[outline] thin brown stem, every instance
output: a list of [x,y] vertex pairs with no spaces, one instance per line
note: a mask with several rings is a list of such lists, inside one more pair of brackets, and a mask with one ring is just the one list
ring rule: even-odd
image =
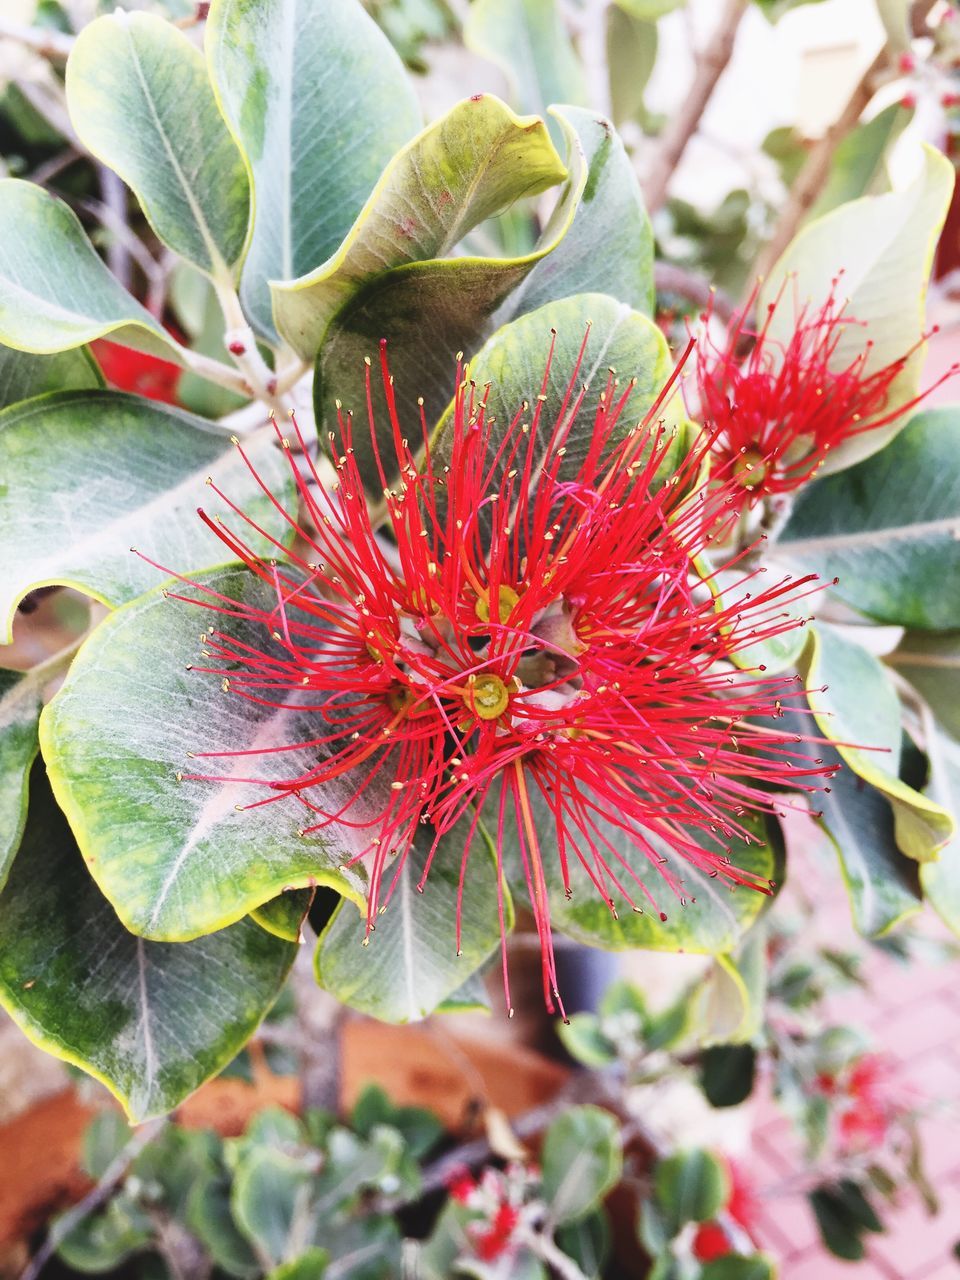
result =
[[705,109],[733,53],[739,24],[749,5],[749,0],[726,0],[718,24],[702,52],[696,55],[694,80],[686,99],[667,125],[660,139],[659,146],[643,185],[647,207],[653,213],[665,203],[669,185],[690,140],[697,131]]
[[14,40],[26,46],[44,57],[59,61],[65,61],[69,55],[74,43],[73,37],[52,28],[39,28],[20,23],[12,19],[0,16],[0,37]]

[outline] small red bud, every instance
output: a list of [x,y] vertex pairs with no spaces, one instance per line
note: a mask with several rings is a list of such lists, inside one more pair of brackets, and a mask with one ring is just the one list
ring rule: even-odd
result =
[[243,356],[246,352],[246,347],[244,343],[238,339],[229,343],[228,347],[228,351],[235,356]]
[[960,91],[948,91],[943,94],[941,98],[941,105],[947,110],[960,106]]
[[916,95],[912,93],[906,93],[900,99],[900,106],[908,110],[912,110],[916,108],[917,102]]
[[898,62],[899,71],[903,74],[910,74],[916,69],[916,58],[911,52],[904,52],[899,55]]

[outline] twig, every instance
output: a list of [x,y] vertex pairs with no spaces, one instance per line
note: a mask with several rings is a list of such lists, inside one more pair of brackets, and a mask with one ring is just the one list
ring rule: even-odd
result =
[[33,50],[44,57],[64,62],[69,55],[74,43],[74,38],[54,29],[33,27],[15,21],[0,15],[0,38],[7,38],[15,40]]
[[37,1280],[43,1268],[63,1241],[80,1223],[105,1204],[126,1175],[131,1164],[167,1123],[166,1117],[161,1117],[142,1126],[109,1165],[93,1189],[59,1219],[51,1228],[45,1240],[20,1276],[20,1280]]
[[297,1006],[300,1052],[300,1076],[303,1108],[321,1108],[337,1113],[339,1109],[342,1027],[347,1011],[318,986],[313,969],[313,955],[317,940],[311,928],[304,924],[304,941],[292,972],[293,987]]
[[657,294],[675,294],[699,307],[705,307],[712,303],[713,313],[726,324],[731,320],[736,310],[736,303],[729,294],[711,285],[707,279],[698,273],[671,263],[657,261],[654,268],[654,277]]
[[759,256],[745,294],[745,299],[750,297],[756,281],[768,275],[795,236],[805,216],[823,189],[828,178],[835,153],[842,140],[855,128],[877,89],[880,76],[889,62],[886,47],[874,60],[861,77],[839,117],[812,149],[792,186],[769,241]]
[[28,180],[36,185],[43,186],[47,184],[64,170],[82,157],[82,153],[75,146],[71,145],[40,164],[27,175]]
[[652,213],[661,208],[665,201],[670,181],[690,140],[696,132],[705,109],[721,76],[732,56],[739,24],[749,5],[749,0],[726,0],[724,9],[716,28],[703,51],[696,56],[694,80],[687,98],[665,129],[643,186],[647,207]]
[[[104,208],[110,212],[109,224],[115,229],[121,227],[129,229],[127,213],[127,190],[119,176],[108,166],[99,163],[97,167],[99,184]],[[106,256],[108,266],[121,285],[130,292],[132,285],[132,262],[127,235],[116,234],[107,239]]]

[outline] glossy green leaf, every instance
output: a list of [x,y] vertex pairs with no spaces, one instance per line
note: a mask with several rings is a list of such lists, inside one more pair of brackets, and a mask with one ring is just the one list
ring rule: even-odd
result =
[[[432,840],[426,832],[407,856],[385,912],[377,917],[376,926],[366,943],[365,915],[348,902],[341,903],[317,942],[316,963],[317,981],[341,1002],[386,1022],[418,1022],[458,990],[468,977],[492,954],[500,939],[497,904],[496,863],[482,830],[475,836],[468,863],[463,894],[461,952],[458,956],[455,926],[466,822],[440,841],[422,894],[416,888]],[[392,885],[396,869],[386,866],[384,886]],[[507,930],[513,925],[508,903]]]
[[241,295],[248,318],[265,338],[276,338],[268,281],[296,279],[325,262],[341,243],[390,158],[419,129],[420,119],[414,93],[400,59],[358,0],[213,0],[205,34],[211,75],[221,108],[246,160],[254,196],[254,225],[241,280]]
[[[955,835],[941,851],[937,860],[920,867],[920,879],[924,895],[944,922],[955,934],[960,935],[960,836]],[[956,816],[960,818],[960,744],[931,722],[925,745],[930,765],[930,795]]]
[[[830,792],[817,795],[814,801],[823,814],[822,823],[838,855],[844,881],[850,898],[854,927],[865,937],[880,937],[920,910],[922,903],[918,885],[917,864],[904,856],[897,847],[894,829],[894,813],[888,800],[881,792],[864,782],[850,767],[844,766],[830,782]],[[816,754],[826,762],[840,761],[837,753],[825,746],[817,746]]]
[[289,941],[299,941],[301,937],[301,929],[314,897],[314,890],[309,888],[284,893],[252,910],[251,917],[266,930]]
[[660,1160],[654,1170],[654,1187],[657,1200],[676,1229],[690,1222],[704,1222],[714,1218],[727,1202],[730,1194],[730,1179],[726,1168],[715,1156],[704,1150],[697,1148],[677,1153]]
[[188,945],[148,943],[127,933],[91,878],[61,813],[54,802],[41,767],[36,765],[32,784],[30,818],[19,857],[0,898],[0,1001],[21,1028],[40,1047],[94,1075],[118,1097],[132,1122],[167,1112],[230,1061],[248,1039],[280,991],[297,949],[247,921]]
[[75,129],[84,145],[131,186],[157,236],[170,248],[219,281],[228,285],[245,246],[250,212],[249,186],[242,158],[218,110],[201,51],[170,22],[149,13],[117,12],[88,24],[79,34],[66,67],[67,103]]
[[306,1162],[294,1155],[269,1147],[256,1147],[246,1155],[237,1171],[231,1195],[231,1206],[236,1223],[259,1257],[265,1259],[271,1267],[293,1260],[308,1242],[311,1224],[306,1214],[314,1178]]
[[0,345],[0,410],[42,393],[64,390],[86,390],[100,388],[104,383],[96,364],[87,350],[79,348],[50,355],[37,355]]
[[601,1108],[592,1105],[572,1107],[550,1125],[544,1139],[541,1155],[542,1183],[551,1221],[556,1224],[566,1224],[580,1220],[596,1209],[606,1195],[620,1180],[623,1165],[619,1126],[616,1117]]
[[934,630],[960,627],[960,492],[955,480],[960,438],[960,411],[959,407],[930,410],[917,415],[884,450],[845,472],[819,480],[800,493],[790,518],[778,539],[774,553],[802,568],[840,579],[834,593],[849,604],[879,621]]
[[895,651],[884,660],[912,684],[933,708],[939,721],[955,738],[960,739],[960,631],[939,635],[908,631]]
[[[457,352],[475,352],[494,326],[494,313],[539,262],[556,250],[569,230],[587,180],[586,158],[581,147],[573,147],[569,155],[570,175],[535,250],[519,257],[498,259],[465,257],[409,262],[373,278],[335,315],[326,332],[315,370],[314,403],[317,422],[329,428],[336,426],[338,401],[365,421],[366,394],[364,359],[376,357],[380,340],[386,338],[401,421],[419,423],[421,398],[428,424],[436,421],[454,396]],[[354,448],[364,464],[368,484],[379,494],[381,482],[362,428],[354,436]],[[374,419],[381,434],[391,431],[378,371],[372,378]]]
[[41,698],[43,677],[0,669],[0,890],[4,884],[20,843],[26,819],[30,768],[38,750],[38,724],[42,703]]
[[[301,838],[297,831],[305,813],[292,796],[242,812],[238,807],[264,798],[265,787],[239,781],[216,783],[176,779],[191,768],[188,751],[239,750],[308,741],[317,736],[317,713],[300,710],[299,694],[291,693],[283,709],[264,707],[223,690],[219,677],[185,669],[199,655],[199,637],[212,615],[189,603],[167,599],[158,588],[117,611],[98,628],[76,658],[64,685],[41,717],[41,744],[59,801],[67,813],[92,873],[128,928],[144,935],[178,942],[225,927],[289,888],[326,884],[360,899],[364,890],[361,876],[337,868],[365,846],[365,832],[339,827]],[[259,756],[254,774],[248,758],[205,762],[196,771],[234,777],[294,778],[317,764],[317,748]],[[252,608],[270,609],[277,603],[273,591],[243,569],[219,569],[196,574],[196,581]],[[267,652],[283,653],[259,623],[217,615],[217,628]]]
[[554,103],[586,104],[587,95],[583,72],[568,35],[558,0],[473,0],[464,27],[464,39],[468,47],[497,64],[507,75],[514,101],[522,111],[544,115],[547,107]]
[[315,270],[295,281],[272,285],[275,321],[281,334],[304,358],[315,358],[331,318],[369,278],[402,264],[445,257],[468,231],[522,197],[536,195],[563,180],[568,175],[541,119],[519,117],[492,95],[479,95],[458,104],[393,157],[336,254]]
[[[545,861],[553,927],[585,944],[611,950],[645,949],[719,955],[733,950],[770,901],[767,895],[742,886],[733,888],[699,871],[665,848],[663,852],[673,872],[681,879],[688,894],[684,902],[677,901],[655,870],[648,874],[646,862],[636,867],[668,919],[662,922],[656,909],[635,912],[622,903],[614,916],[578,863],[570,866],[572,898],[565,897],[559,869],[550,858]],[[757,834],[758,843],[749,846],[735,843],[730,856],[738,867],[778,884],[783,872],[782,850],[774,821],[769,824],[770,836],[764,836],[765,824],[761,819],[740,819]],[[610,826],[603,827],[607,837],[624,845],[624,833]]]
[[[196,515],[197,505],[227,514],[227,509],[205,483],[209,476],[272,535],[285,541],[292,533],[246,467],[227,430],[153,401],[110,391],[56,393],[16,405],[0,413],[0,472],[7,484],[0,492],[0,561],[10,566],[0,589],[0,618],[9,637],[15,606],[27,591],[44,584],[70,584],[112,606],[129,601],[163,579],[160,573],[131,552],[132,545],[175,572],[185,572],[229,558],[225,548]],[[270,427],[257,434],[248,437],[249,456],[280,502],[293,509],[295,488],[287,462]],[[259,549],[270,549],[264,538]]]
[[[552,107],[550,115],[560,123],[566,136],[571,172],[585,171],[585,182],[569,229],[553,251],[539,261],[510,299],[503,311],[513,317],[535,310],[549,302],[583,293],[606,294],[646,315],[653,315],[655,301],[653,232],[633,165],[616,131],[606,119],[581,107]],[[608,251],[611,244],[618,246],[615,254]]]
[[912,118],[912,112],[897,102],[883,109],[871,120],[858,126],[841,139],[833,158],[827,182],[811,209],[809,216],[812,220],[851,200],[888,190],[886,162],[891,148]]
[[[831,358],[837,368],[845,368],[862,353],[868,339],[872,344],[865,366],[867,373],[900,359],[919,342],[925,328],[925,291],[934,250],[954,186],[954,166],[932,147],[925,147],[923,173],[905,190],[851,201],[804,226],[765,280],[758,299],[758,311],[775,300],[786,281],[785,301],[775,312],[768,330],[771,342],[788,341],[796,321],[791,300],[817,308],[828,299],[838,272],[843,271],[836,291],[849,301],[847,314],[860,323],[846,326]],[[901,420],[848,439],[828,455],[822,473],[838,471],[880,450],[905,423]],[[892,385],[883,411],[885,415],[916,397],[924,356],[917,350]]]
[[720,1044],[705,1049],[700,1056],[699,1083],[711,1107],[720,1108],[737,1106],[746,1101],[753,1091],[756,1076],[757,1052],[751,1044]]
[[612,1253],[612,1236],[610,1222],[605,1212],[601,1208],[579,1220],[561,1227],[556,1234],[556,1241],[559,1248],[576,1263],[587,1280],[601,1280]]
[[[598,400],[612,368],[619,379],[620,392],[630,379],[636,380],[618,422],[624,434],[642,420],[671,376],[672,364],[669,349],[661,331],[652,321],[604,294],[584,294],[551,303],[500,328],[469,364],[469,377],[480,386],[491,385],[486,402],[488,415],[508,425],[524,404],[535,404],[541,389],[554,332],[557,339],[541,412],[543,422],[549,429],[557,419],[575,371],[577,357],[588,334],[583,360],[575,380],[577,390],[585,384],[589,390],[577,414],[569,418],[563,474],[573,475],[591,447]],[[660,408],[657,420],[677,426],[686,419],[678,393]],[[453,414],[449,406],[440,422],[433,446],[438,457],[445,458]]]
[[750,930],[735,951],[718,954],[698,993],[696,1024],[700,1045],[729,1044],[743,1044],[754,1040],[761,1034],[764,1022],[768,971],[766,931],[758,926]]
[[899,703],[890,678],[880,661],[858,644],[826,625],[818,625],[804,661],[809,704],[820,731],[835,747],[842,759],[859,777],[883,794],[893,807],[895,842],[902,853],[920,862],[931,860],[954,832],[954,823],[948,812],[898,778],[901,736]]
[[96,253],[74,212],[62,201],[37,185],[14,179],[0,180],[0,342],[18,350],[42,354],[66,351],[107,335],[122,343],[171,359],[178,359],[177,348],[160,324],[122,287]]
[[211,1171],[195,1180],[187,1197],[185,1217],[186,1226],[200,1241],[219,1269],[238,1280],[258,1280],[261,1269],[248,1242],[239,1231],[233,1219],[230,1204],[231,1181],[220,1171]]

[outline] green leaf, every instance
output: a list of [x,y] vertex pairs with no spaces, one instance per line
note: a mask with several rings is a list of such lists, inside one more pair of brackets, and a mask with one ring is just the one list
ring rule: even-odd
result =
[[127,1196],[121,1194],[108,1203],[102,1211],[78,1222],[57,1247],[57,1255],[70,1267],[79,1273],[96,1273],[111,1272],[129,1257],[150,1247],[153,1239],[152,1224],[147,1214]]
[[75,214],[64,202],[38,186],[25,181],[7,179],[0,182],[0,344],[22,351],[49,354],[83,346],[96,338],[108,335],[118,342],[170,359],[179,360],[178,348],[159,323],[117,281],[95,251]]
[[[311,1246],[297,1258],[278,1267],[270,1272],[266,1280],[320,1280],[327,1275],[329,1256],[327,1250],[316,1246]],[[337,1274],[341,1276],[349,1274],[338,1269]]]
[[699,1072],[700,1085],[709,1103],[715,1108],[736,1107],[745,1101],[753,1091],[756,1074],[756,1050],[751,1044],[725,1044],[708,1047],[701,1054]]
[[83,1135],[81,1164],[84,1172],[92,1181],[97,1182],[104,1176],[112,1163],[123,1151],[133,1136],[133,1130],[117,1110],[109,1109],[100,1112],[93,1118]]
[[[500,941],[497,901],[497,864],[485,833],[479,828],[471,849],[463,891],[461,953],[457,954],[455,923],[465,834],[468,820],[441,839],[422,893],[416,890],[434,836],[426,827],[398,871],[388,863],[384,873],[384,893],[393,888],[385,913],[379,915],[366,943],[365,912],[357,913],[347,901],[339,906],[318,940],[315,963],[318,982],[341,1002],[388,1023],[414,1022],[422,1019],[461,987],[467,977],[487,959]],[[505,928],[512,928],[512,914],[508,901]]]
[[251,910],[251,917],[266,930],[281,938],[295,942],[300,941],[302,926],[313,900],[315,890],[308,888],[284,893]]
[[171,23],[149,13],[128,13],[118,10],[87,25],[78,36],[66,68],[66,95],[72,122],[83,144],[132,188],[157,236],[171,249],[227,286],[245,246],[250,212],[249,186],[242,158],[218,110],[201,51]]
[[572,1014],[567,1021],[557,1025],[557,1033],[566,1051],[577,1061],[583,1065],[597,1069],[608,1067],[617,1060],[616,1045],[602,1032],[599,1020],[593,1013],[580,1012]]
[[248,1039],[280,991],[297,948],[280,941],[248,921],[186,946],[151,943],[128,934],[90,877],[64,819],[54,802],[40,765],[35,766],[32,783],[30,816],[21,851],[0,899],[0,1002],[33,1043],[98,1078],[119,1100],[133,1123],[169,1111],[230,1061]]
[[897,53],[910,51],[911,46],[912,30],[911,32],[910,0],[876,0],[876,8],[884,27],[890,49]]
[[[920,867],[920,879],[924,894],[943,921],[954,933],[960,935],[960,836],[955,835],[941,851],[937,860]],[[960,745],[943,731],[931,724],[925,743],[931,773],[929,794],[955,815],[960,815]]]
[[444,1135],[443,1125],[434,1113],[424,1108],[413,1106],[398,1106],[392,1103],[385,1091],[379,1085],[367,1084],[353,1108],[351,1116],[351,1126],[361,1137],[370,1138],[377,1125],[389,1125],[398,1131],[404,1139],[409,1152],[418,1159],[426,1155]]
[[805,678],[809,704],[820,730],[855,774],[882,793],[893,807],[895,843],[902,853],[920,862],[931,860],[954,832],[955,824],[947,811],[900,780],[898,770],[901,741],[900,706],[889,675],[877,658],[830,627],[819,623],[812,631],[814,639],[807,652]]
[[596,1210],[606,1195],[619,1181],[622,1171],[622,1156],[618,1120],[600,1107],[589,1105],[572,1107],[551,1124],[545,1136],[541,1156],[543,1194],[549,1206],[550,1221],[557,1224],[577,1222]]
[[[830,783],[830,791],[816,796],[816,803],[823,814],[823,825],[838,854],[843,877],[850,899],[854,926],[862,936],[881,937],[921,909],[922,903],[918,886],[916,863],[903,856],[897,846],[894,831],[894,815],[887,798],[872,786],[867,785],[848,767],[843,767]],[[827,763],[839,762],[839,756],[828,747],[817,745],[814,752]],[[939,861],[928,864],[932,870],[939,865]]]
[[[625,910],[615,917],[579,864],[570,866],[572,897],[567,900],[558,867],[548,860],[545,867],[550,895],[551,920],[556,929],[585,944],[609,950],[645,949],[713,954],[731,952],[771,900],[763,893],[744,887],[731,888],[699,871],[664,847],[663,853],[674,874],[681,878],[689,894],[684,904],[675,900],[665,883],[661,889],[658,875],[649,876],[648,885],[669,918],[662,922],[655,909],[641,913]],[[755,833],[758,844],[736,846],[731,856],[738,867],[778,883],[783,871],[782,851],[776,825],[757,818],[746,818],[742,820]],[[624,832],[609,825],[600,824],[606,838],[624,844]]]
[[391,160],[350,231],[333,256],[315,270],[294,281],[272,284],[275,320],[280,333],[304,358],[315,358],[332,316],[371,278],[398,265],[445,257],[468,231],[522,197],[538,194],[566,178],[567,173],[541,119],[518,117],[493,95],[478,95],[453,107],[446,115],[426,129]]
[[657,1200],[670,1219],[674,1233],[688,1222],[703,1222],[714,1219],[728,1201],[731,1189],[729,1175],[725,1166],[709,1152],[698,1148],[676,1153],[657,1162],[654,1171],[654,1187]]
[[[26,592],[42,584],[68,584],[112,606],[130,601],[162,579],[158,571],[130,551],[135,544],[154,560],[180,573],[225,560],[229,554],[195,514],[198,503],[228,513],[205,483],[208,476],[272,535],[288,541],[292,532],[246,467],[227,430],[146,399],[109,391],[59,393],[22,403],[0,412],[0,474],[7,478],[6,493],[0,488],[0,559],[11,566],[0,589],[0,615],[8,637],[16,605]],[[280,502],[293,510],[296,491],[287,460],[269,427],[248,438],[249,457]],[[269,551],[270,543],[258,539],[261,551]]]
[[613,4],[607,14],[607,58],[613,120],[619,126],[636,118],[642,122],[646,116],[644,95],[656,62],[659,44],[657,27],[654,21],[635,17],[622,5]]
[[[237,807],[264,798],[264,787],[249,783],[176,780],[188,767],[188,751],[236,750],[307,741],[316,736],[317,714],[303,711],[294,692],[282,710],[224,693],[218,677],[184,670],[199,649],[198,636],[210,615],[190,603],[167,600],[158,588],[117,611],[98,628],[77,656],[63,687],[43,713],[40,740],[58,798],[67,813],[92,872],[127,927],[144,935],[178,942],[225,927],[288,888],[325,884],[361,899],[364,890],[359,876],[336,869],[364,846],[364,833],[342,827],[300,838],[297,831],[303,812],[293,797],[240,812]],[[228,568],[196,574],[196,581],[254,610],[275,607],[276,594],[247,570]],[[256,776],[290,779],[317,765],[317,750],[307,748],[258,758]],[[217,629],[270,653],[283,653],[259,623],[217,615]],[[250,777],[249,760],[231,760],[227,776]],[[220,762],[210,762],[205,771],[216,772]]]
[[249,1152],[237,1170],[231,1195],[231,1208],[238,1227],[260,1257],[273,1267],[296,1258],[306,1244],[311,1224],[308,1217],[313,1176],[303,1159],[269,1147],[258,1147]]
[[593,1212],[579,1221],[562,1226],[557,1232],[556,1241],[562,1252],[575,1261],[588,1280],[600,1280],[611,1253],[612,1243],[610,1223],[602,1209]]
[[[520,257],[496,259],[465,257],[404,263],[375,277],[357,291],[329,323],[317,361],[314,384],[314,406],[318,424],[336,424],[338,403],[364,416],[367,396],[364,360],[375,356],[380,340],[387,337],[389,359],[401,421],[419,423],[422,400],[427,423],[435,423],[454,396],[457,352],[475,352],[494,325],[494,311],[538,264],[558,247],[568,232],[587,180],[585,158],[580,148],[573,148],[569,156],[570,175],[535,250]],[[378,495],[382,484],[363,430],[354,435],[354,448],[364,464],[368,484]],[[374,419],[383,438],[389,439],[389,417],[378,373],[372,379]]]
[[756,1039],[762,1031],[767,990],[767,942],[765,930],[754,927],[734,953],[716,955],[713,966],[702,985],[697,999],[698,1011],[696,1022],[701,1044],[726,1043],[742,1044]]
[[234,1222],[230,1206],[231,1181],[218,1172],[211,1172],[197,1179],[191,1189],[186,1204],[186,1226],[200,1241],[219,1269],[242,1280],[256,1280],[261,1274],[261,1269],[249,1244]]
[[860,1189],[852,1180],[844,1179],[834,1185],[823,1185],[808,1194],[824,1244],[835,1256],[852,1261],[858,1261],[866,1255],[861,1236],[865,1231],[880,1232],[884,1228]]
[[885,661],[914,686],[935,711],[938,720],[954,737],[960,739],[960,632],[938,635],[919,632],[907,632],[894,652],[886,656]]
[[[846,367],[862,354],[868,339],[872,344],[865,365],[867,373],[900,359],[920,341],[925,328],[925,291],[933,254],[950,199],[954,178],[953,164],[927,145],[923,173],[905,190],[851,201],[804,226],[766,279],[757,302],[761,313],[785,285],[786,297],[816,308],[827,302],[838,272],[843,271],[838,290],[849,302],[847,314],[860,323],[846,326],[831,357],[837,369]],[[821,473],[837,472],[880,450],[905,425],[902,420],[848,439],[828,455]],[[925,353],[917,349],[893,383],[883,410],[884,415],[915,399]],[[767,330],[772,343],[788,340],[796,323],[793,306],[779,305]]]
[[815,219],[852,200],[885,191],[889,187],[886,170],[886,160],[892,146],[912,118],[912,112],[897,102],[885,108],[871,120],[858,126],[841,139],[833,158],[828,180],[808,215],[810,219]]
[[713,1259],[704,1264],[700,1273],[700,1280],[776,1280],[777,1272],[774,1262],[766,1256],[758,1254],[748,1257],[734,1255]]
[[687,0],[615,0],[615,5],[625,13],[641,21],[654,22],[661,17],[685,5]]
[[5,883],[21,840],[27,815],[28,786],[30,769],[38,749],[38,725],[42,704],[43,676],[0,669],[0,890]]
[[955,482],[960,436],[960,407],[931,410],[918,414],[883,451],[841,474],[820,479],[802,491],[773,551],[798,566],[840,581],[832,590],[854,608],[882,622],[924,629],[941,630],[960,626],[960,492]]
[[0,410],[42,393],[63,390],[86,390],[100,388],[103,384],[98,367],[87,350],[78,348],[52,355],[36,355],[0,345]]
[[557,0],[473,0],[464,27],[464,40],[469,48],[495,63],[505,72],[511,87],[512,96],[521,111],[544,115],[547,107],[554,103],[586,104],[588,100],[582,69],[569,38]]
[[357,0],[213,0],[205,35],[211,76],[222,111],[248,165],[255,210],[253,229],[241,281],[241,297],[247,315],[263,337],[276,339],[268,281],[296,279],[325,262],[341,242],[388,161],[419,128],[419,111],[410,82],[397,54]]
[[[585,180],[571,225],[554,250],[540,260],[505,305],[505,313],[513,317],[533,311],[546,303],[584,293],[607,294],[648,316],[654,313],[653,234],[634,167],[611,123],[585,108],[556,106],[549,113],[560,124],[566,136],[569,166],[572,174],[585,173]],[[611,244],[617,245],[617,252],[608,251]]]
[[[618,423],[624,435],[646,415],[670,376],[673,366],[664,336],[652,321],[604,294],[584,294],[554,302],[501,327],[470,363],[468,376],[480,386],[491,385],[486,401],[487,414],[503,424],[511,422],[524,403],[533,404],[540,393],[553,333],[557,337],[542,409],[543,422],[552,425],[559,417],[574,371],[577,356],[589,329],[582,365],[576,379],[577,389],[584,385],[589,389],[577,414],[568,418],[563,474],[573,475],[591,447],[599,394],[606,385],[609,369],[615,369],[622,389],[627,380],[636,379]],[[440,419],[433,447],[437,457],[446,459],[453,414],[452,404]],[[685,420],[679,396],[675,394],[662,406],[657,418],[676,426]]]

